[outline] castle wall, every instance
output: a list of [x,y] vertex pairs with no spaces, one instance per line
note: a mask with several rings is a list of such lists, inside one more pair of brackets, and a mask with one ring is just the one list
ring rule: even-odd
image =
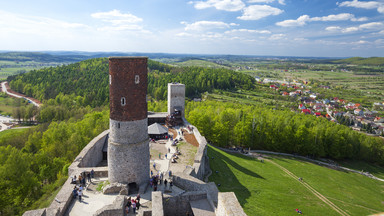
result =
[[218,207],[216,211],[216,216],[246,216],[246,215],[237,199],[236,194],[235,196],[234,192],[227,192],[223,193],[223,192],[218,194]]
[[76,166],[81,167],[95,167],[101,162],[103,158],[103,154],[102,150],[107,136],[110,130],[106,130],[93,139],[89,144],[87,144],[80,153],[75,160],[80,159],[79,164]]
[[205,199],[207,198],[206,192],[204,191],[190,191],[177,196],[172,196],[167,194],[163,194],[164,211],[164,215],[171,216],[188,215],[185,213],[189,213],[189,215],[193,215],[192,210],[190,205],[190,201]]
[[163,196],[161,191],[153,191],[152,194],[152,216],[164,216],[163,201]]

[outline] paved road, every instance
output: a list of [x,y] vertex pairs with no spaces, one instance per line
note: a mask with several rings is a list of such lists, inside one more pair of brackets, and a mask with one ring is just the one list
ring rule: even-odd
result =
[[19,98],[23,98],[27,100],[34,105],[38,107],[40,107],[40,105],[39,104],[24,96],[19,95],[9,92],[8,91],[6,87],[6,83],[8,82],[3,82],[1,83],[2,89],[2,91],[6,93],[11,96]]

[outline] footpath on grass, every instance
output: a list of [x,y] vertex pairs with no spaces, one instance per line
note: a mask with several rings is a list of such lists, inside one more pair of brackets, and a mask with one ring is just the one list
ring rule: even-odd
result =
[[265,159],[265,160],[278,167],[286,173],[291,177],[298,181],[304,186],[313,194],[326,204],[329,206],[341,215],[344,216],[349,216],[349,214],[337,206],[323,195],[317,191],[312,187],[308,184],[302,180],[299,180],[299,177],[298,177],[282,166],[269,159]]
[[[346,171],[355,173],[363,175],[372,179],[373,179],[384,182],[384,179],[379,178],[375,176],[368,172],[366,172],[355,170],[345,167],[334,164],[329,163],[322,161],[317,160],[308,158],[303,156],[285,153],[276,152],[261,150],[250,150],[250,153],[270,154],[275,155],[285,156],[298,158],[301,159],[314,163],[325,166],[335,169],[341,169]],[[239,153],[250,156],[250,154],[246,154],[236,150],[233,150],[225,148],[219,147],[209,144],[210,145],[226,152],[233,153]]]

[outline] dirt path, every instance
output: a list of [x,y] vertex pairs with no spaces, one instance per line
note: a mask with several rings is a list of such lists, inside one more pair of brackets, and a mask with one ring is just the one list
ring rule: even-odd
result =
[[[344,216],[349,216],[349,214],[337,206],[320,193],[310,186],[310,185],[303,181],[300,181],[300,183],[304,186],[312,193],[322,201],[333,209],[341,215]],[[300,178],[298,177],[282,166],[269,159],[264,159],[269,162],[270,162],[281,169],[291,177],[297,180]]]

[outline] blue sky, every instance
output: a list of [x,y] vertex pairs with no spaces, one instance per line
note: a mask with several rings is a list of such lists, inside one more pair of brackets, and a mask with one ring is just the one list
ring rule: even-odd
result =
[[384,0],[367,1],[357,0],[344,1],[314,0],[200,0],[142,0],[138,1],[128,0],[68,0],[64,1],[46,0],[22,1],[16,0],[10,1],[0,0],[0,50],[40,51],[47,50],[108,51],[181,53],[202,54],[227,54],[250,55],[347,57],[352,56],[384,56]]

